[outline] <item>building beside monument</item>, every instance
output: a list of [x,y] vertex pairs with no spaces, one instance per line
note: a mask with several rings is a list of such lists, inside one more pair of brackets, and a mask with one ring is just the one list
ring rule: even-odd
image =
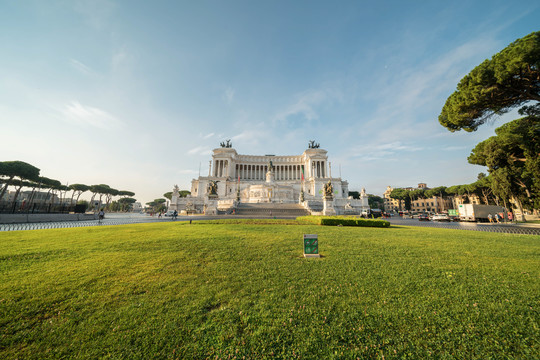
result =
[[[459,199],[458,197],[453,197],[443,198],[439,196],[433,196],[429,198],[422,198],[411,201],[411,211],[420,213],[431,212],[440,213],[446,211],[449,209],[457,209],[458,203],[463,203],[463,199]],[[384,210],[387,212],[396,212],[406,210],[405,201],[392,198],[390,195],[394,189],[389,185],[383,195],[384,199]],[[419,183],[417,188],[407,186],[404,190],[413,191],[417,189],[429,190],[426,183]],[[478,198],[473,194],[469,199],[473,204],[480,203]]]
[[286,156],[276,155],[250,155],[238,154],[229,140],[213,151],[207,176],[201,176],[192,180],[191,196],[179,198],[177,186],[173,191],[170,208],[173,210],[211,214],[222,212],[231,212],[240,206],[248,204],[252,207],[262,207],[272,204],[296,204],[310,213],[343,214],[361,214],[369,211],[367,196],[363,190],[360,200],[348,196],[348,182],[338,177],[332,177],[331,164],[328,160],[327,151],[319,148],[319,144],[311,141],[308,147],[302,154]]

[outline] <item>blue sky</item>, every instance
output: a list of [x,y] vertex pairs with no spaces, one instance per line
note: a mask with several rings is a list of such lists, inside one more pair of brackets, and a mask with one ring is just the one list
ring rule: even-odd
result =
[[171,190],[174,184],[189,190],[191,178],[207,174],[211,150],[228,138],[240,154],[300,155],[307,147],[308,140],[315,139],[329,154],[333,174],[349,181],[350,189],[381,195],[387,186],[403,187],[425,182],[431,187],[471,183],[484,168],[466,163],[472,147],[495,133],[493,129],[518,116],[512,113],[480,128],[476,133],[448,132],[436,120],[444,103],[464,74],[517,39],[540,29],[540,3],[529,1],[250,1],[120,1],[105,0],[19,1],[0,0],[0,160],[22,160],[41,168],[41,174],[65,183],[107,184],[114,188],[134,191],[138,200],[145,203]]

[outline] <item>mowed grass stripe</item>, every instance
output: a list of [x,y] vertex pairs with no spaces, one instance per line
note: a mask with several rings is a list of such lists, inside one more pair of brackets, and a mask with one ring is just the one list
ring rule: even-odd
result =
[[[374,228],[326,227],[312,225],[217,223],[167,223],[0,233],[0,355],[4,358],[227,358],[232,356],[251,358],[417,358],[421,357],[476,358],[538,358],[539,242],[538,237],[409,227]],[[318,233],[321,259],[303,259],[301,238],[303,233]]]

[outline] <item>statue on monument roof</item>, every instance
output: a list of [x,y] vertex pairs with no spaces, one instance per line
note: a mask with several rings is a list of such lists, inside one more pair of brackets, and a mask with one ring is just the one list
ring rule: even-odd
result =
[[225,141],[227,142],[221,142],[220,145],[222,148],[232,148],[232,143],[230,139],[229,139],[227,140]]
[[315,142],[315,140],[310,140],[308,143],[308,148],[311,149],[315,149],[320,147],[320,144]]

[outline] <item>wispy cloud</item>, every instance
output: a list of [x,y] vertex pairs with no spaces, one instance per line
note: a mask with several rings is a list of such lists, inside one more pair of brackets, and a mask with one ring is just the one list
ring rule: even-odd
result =
[[[393,73],[393,77],[374,82],[363,95],[366,102],[376,104],[371,119],[364,124],[364,130],[378,135],[381,141],[397,141],[405,137],[413,140],[425,137],[437,136],[439,129],[437,118],[446,98],[455,88],[460,78],[464,76],[485,54],[493,52],[498,45],[492,34],[482,34],[444,53],[427,64],[422,63],[401,73]],[[377,131],[382,127],[386,128],[385,132]]]
[[194,148],[193,148],[188,151],[188,154],[193,155],[197,154],[202,155],[206,155],[211,154],[211,150],[212,151],[209,147],[205,146],[199,146]]
[[74,59],[70,59],[69,62],[71,66],[82,73],[86,74],[90,74],[94,72],[93,71],[92,69],[81,62]]
[[111,61],[111,65],[113,70],[118,70],[123,68],[124,64],[128,58],[129,57],[129,53],[128,53],[126,48],[124,47],[120,47],[122,48],[117,49],[112,56]]
[[116,7],[115,3],[109,0],[77,0],[72,2],[72,7],[73,5],[75,11],[82,15],[87,23],[97,29],[103,28],[108,22]]
[[61,111],[68,121],[83,125],[88,125],[102,129],[110,129],[122,127],[123,122],[111,114],[98,108],[82,105],[77,101],[73,101],[64,107]]
[[186,169],[182,170],[177,171],[178,174],[196,174],[200,173],[196,170]]
[[292,116],[301,116],[304,120],[311,121],[319,118],[317,108],[326,102],[330,102],[341,98],[339,91],[327,89],[322,90],[310,90],[297,95],[295,101],[277,113],[274,117],[274,122],[283,122],[289,121]]
[[399,142],[395,142],[384,144],[379,145],[374,147],[375,150],[382,150],[395,152],[398,151],[418,151],[424,149],[421,147],[406,145],[398,141]]
[[450,151],[465,150],[470,148],[467,146],[448,146],[443,148],[442,149],[442,150],[446,151]]
[[352,149],[351,154],[355,157],[361,157],[362,161],[373,161],[377,160],[396,161],[399,154],[405,152],[415,152],[424,150],[423,147],[407,144],[397,141],[395,142],[387,143],[376,145],[365,144],[360,147]]
[[214,136],[216,134],[213,132],[211,133],[210,133],[206,135],[205,135],[201,138],[205,139],[208,139]]
[[258,130],[253,130],[259,128],[263,128],[263,124],[252,124],[253,129],[246,130],[238,134],[231,137],[231,141],[233,142],[233,147],[235,144],[235,142],[240,142],[244,145],[250,145],[259,144],[261,139],[268,133]]
[[223,98],[228,105],[232,104],[235,95],[235,91],[233,88],[229,87],[224,91],[223,96]]

